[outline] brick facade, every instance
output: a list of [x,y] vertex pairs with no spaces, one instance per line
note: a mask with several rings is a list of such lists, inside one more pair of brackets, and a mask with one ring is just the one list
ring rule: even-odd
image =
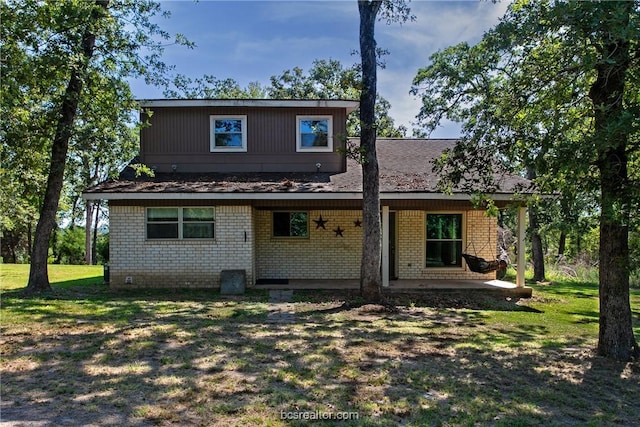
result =
[[[362,227],[356,227],[354,221],[362,219],[361,211],[352,210],[308,210],[309,226],[309,238],[282,238],[272,237],[272,210],[257,210],[255,215],[256,233],[256,266],[257,277],[261,279],[358,279],[360,275],[360,264],[362,245]],[[325,229],[316,227],[315,221],[321,216],[326,221]],[[333,230],[339,227],[343,230],[343,237],[337,236]]]
[[[426,232],[426,212],[421,210],[405,210],[397,212],[398,231],[398,279],[487,279],[487,275],[470,271],[463,262],[463,268],[425,268]],[[464,229],[463,252],[468,245],[468,253],[490,260],[495,259],[496,255],[497,227],[497,222],[495,218],[485,216],[484,211],[473,210],[463,212]]]
[[[309,221],[309,236],[305,238],[280,238],[272,236],[272,211],[256,209],[250,206],[215,206],[215,240],[146,240],[145,207],[115,205],[110,207],[110,285],[115,288],[165,287],[188,288],[219,288],[220,271],[228,269],[244,269],[247,275],[247,286],[252,286],[256,279],[358,279],[360,274],[362,227],[357,227],[354,221],[363,219],[360,210],[307,210]],[[464,264],[462,268],[425,268],[425,256],[426,210],[397,210],[396,214],[397,230],[397,257],[396,264],[398,279],[486,279],[488,275],[470,272]],[[496,245],[496,219],[484,216],[484,211],[469,210],[463,212],[465,246],[469,253],[488,259],[495,259]],[[315,222],[320,216],[327,221],[325,228],[317,227]],[[342,237],[333,230],[338,227],[343,230]],[[128,277],[132,283],[126,283]]]
[[[215,240],[146,240],[145,207],[139,206],[110,206],[110,285],[114,288],[160,288],[165,287],[188,288],[219,288],[220,271],[228,269],[242,269],[246,271],[247,285],[251,285],[254,280],[253,273],[254,269],[252,208],[248,206],[215,206]],[[127,283],[127,278],[131,278],[131,283]]]

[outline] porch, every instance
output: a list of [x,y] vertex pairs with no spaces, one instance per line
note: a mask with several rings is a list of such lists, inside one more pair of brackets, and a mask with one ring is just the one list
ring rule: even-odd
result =
[[[493,279],[489,280],[476,280],[461,279],[457,280],[389,280],[389,286],[382,289],[386,292],[395,293],[411,293],[423,291],[436,292],[469,292],[521,298],[530,298],[532,294],[532,288],[524,286],[518,286],[511,282]],[[317,280],[258,280],[255,287],[258,289],[279,290],[359,290],[359,280]]]

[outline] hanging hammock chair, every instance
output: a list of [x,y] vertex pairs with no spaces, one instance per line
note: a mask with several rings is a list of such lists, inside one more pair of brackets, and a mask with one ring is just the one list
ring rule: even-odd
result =
[[[496,277],[501,280],[506,275],[507,263],[505,260],[486,260],[483,258],[473,255],[467,253],[463,253],[462,256],[465,260],[470,270],[473,272],[484,274],[487,274],[493,271],[496,271]],[[475,246],[474,251],[475,253]]]

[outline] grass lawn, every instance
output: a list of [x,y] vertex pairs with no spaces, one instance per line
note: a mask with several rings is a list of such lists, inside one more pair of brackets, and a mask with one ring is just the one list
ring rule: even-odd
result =
[[[1,384],[2,388],[1,421],[10,425],[213,425],[230,426],[339,425],[367,426],[482,425],[511,426],[546,425],[637,425],[640,418],[640,363],[614,363],[595,356],[598,317],[597,284],[561,280],[549,286],[534,286],[534,299],[518,301],[492,300],[471,301],[456,297],[406,301],[393,312],[378,306],[342,307],[344,295],[326,292],[295,292],[293,303],[269,304],[267,292],[253,290],[241,297],[223,297],[212,291],[110,291],[102,282],[102,267],[50,266],[54,292],[44,297],[25,299],[14,291],[26,284],[28,266],[0,265],[1,315],[0,324]],[[640,337],[640,291],[635,288],[632,293],[636,337]],[[330,417],[353,419],[304,421],[295,417]]]

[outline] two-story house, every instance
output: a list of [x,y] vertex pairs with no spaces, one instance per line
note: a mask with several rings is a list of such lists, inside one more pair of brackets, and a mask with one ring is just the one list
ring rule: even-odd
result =
[[[143,118],[151,124],[141,130],[139,162],[155,170],[155,177],[136,177],[129,166],[118,179],[106,181],[85,191],[84,198],[109,200],[110,260],[111,287],[218,287],[223,270],[244,270],[247,288],[259,284],[317,280],[322,282],[359,280],[362,245],[362,199],[361,166],[345,154],[347,115],[359,106],[357,101],[321,100],[151,100],[141,102]],[[465,251],[489,260],[496,258],[496,220],[473,206],[467,193],[445,194],[438,191],[431,161],[456,142],[452,140],[402,139],[378,139],[383,237],[383,278],[385,286],[404,281],[488,280],[496,276],[471,271],[462,256]],[[512,203],[514,189],[526,180],[510,175],[502,180],[502,192],[491,195],[499,207]],[[519,286],[524,284],[523,270],[518,275]],[[523,269],[524,258],[517,264]]]

